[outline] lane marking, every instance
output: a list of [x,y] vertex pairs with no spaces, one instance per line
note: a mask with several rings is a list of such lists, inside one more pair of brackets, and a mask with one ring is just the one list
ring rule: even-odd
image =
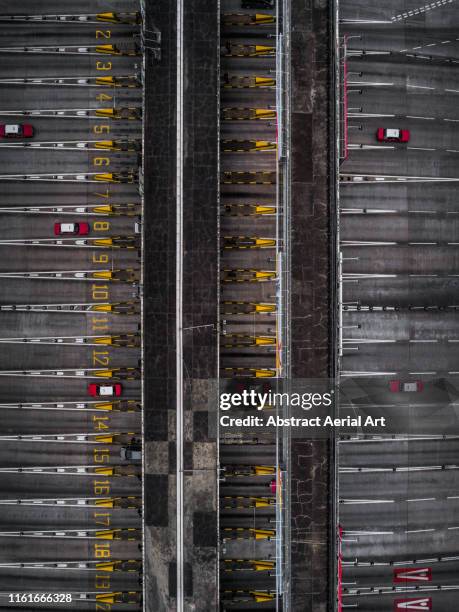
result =
[[415,581],[424,582],[432,582],[432,572],[431,567],[413,568],[403,567],[398,568],[394,568],[393,573],[393,582],[396,583],[417,582]]
[[451,4],[454,0],[441,0],[441,1],[434,3],[424,5],[403,13],[391,17],[392,22],[396,21],[400,21],[409,17],[411,17],[432,9],[439,8],[446,6],[447,4]]
[[184,231],[184,149],[185,145],[184,124],[184,0],[178,0],[177,4],[176,27],[176,63],[177,67],[176,74],[176,180],[176,241],[175,290],[176,306],[175,310],[176,380],[176,474],[176,515],[175,519],[176,537],[175,547],[176,559],[176,606],[177,612],[184,612],[184,591],[185,587],[184,568],[184,493],[184,427],[183,368],[184,364],[183,343],[183,289],[184,243],[183,239]]

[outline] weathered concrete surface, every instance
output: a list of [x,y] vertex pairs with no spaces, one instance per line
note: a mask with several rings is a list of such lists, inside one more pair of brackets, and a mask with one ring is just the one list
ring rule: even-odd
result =
[[[291,64],[292,86],[291,96],[292,190],[291,222],[292,232],[291,322],[292,326],[292,378],[329,378],[332,374],[331,343],[331,265],[330,252],[331,230],[330,160],[329,135],[333,104],[331,93],[332,58],[330,54],[330,0],[291,0]],[[305,612],[328,612],[334,608],[329,593],[330,519],[330,446],[327,440],[296,440],[291,443],[290,467],[291,535],[291,610]]]
[[[209,389],[208,379],[216,377],[216,331],[213,327],[195,328],[215,324],[217,320],[217,136],[217,44],[218,26],[217,5],[199,0],[186,0],[184,19],[184,274],[183,303],[185,395],[184,434],[185,484],[185,575],[186,609],[198,612],[217,609],[216,577],[217,573],[216,466],[216,444],[207,437],[206,397]],[[147,3],[147,24],[154,24],[162,33],[161,61],[147,62],[146,89],[145,210],[145,282],[144,286],[145,372],[145,440],[146,462],[145,495],[146,550],[146,611],[169,612],[175,610],[176,570],[175,556],[176,536],[176,495],[175,332],[176,294],[175,280],[176,248],[176,3],[168,0]]]

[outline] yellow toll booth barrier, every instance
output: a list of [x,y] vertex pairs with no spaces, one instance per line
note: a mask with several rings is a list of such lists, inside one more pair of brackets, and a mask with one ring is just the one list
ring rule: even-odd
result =
[[110,108],[95,109],[95,117],[101,117],[115,119],[126,119],[130,120],[135,119],[140,119],[141,115],[140,109],[134,107],[118,108],[114,107]]
[[110,44],[105,44],[107,45],[97,45],[96,48],[96,52],[98,53],[112,55],[118,55],[121,53],[120,52],[115,46]]
[[277,148],[277,144],[276,142],[266,141],[251,141],[254,143],[251,150],[256,151],[275,151]]
[[271,475],[275,474],[275,467],[273,466],[255,466],[255,470],[254,470],[256,475]]
[[255,108],[256,109],[252,109],[254,114],[254,119],[275,119],[276,117],[276,111],[271,109]]
[[111,280],[113,276],[113,272],[106,270],[108,271],[103,270],[105,271],[95,271],[92,273],[92,277],[98,279]]
[[107,467],[101,468],[103,467],[99,467],[95,468],[95,473],[99,475],[112,476],[114,472],[113,468]]
[[272,506],[271,500],[268,498],[254,498],[254,505],[256,508],[269,507],[271,504]]
[[[250,205],[238,205],[242,207],[248,206],[247,207],[252,211],[246,216],[257,215],[272,215],[276,214],[276,207],[272,206],[260,205],[254,205],[248,204]],[[244,212],[243,214],[242,212],[243,216],[245,216]]]
[[275,337],[271,337],[257,336],[259,337],[255,337],[255,345],[258,346],[267,346],[267,345],[271,346],[276,344],[276,339]]
[[274,370],[262,369],[255,369],[253,371],[256,378],[264,378],[275,377],[276,373]]
[[96,593],[96,601],[99,602],[110,604],[114,604],[115,602],[115,593],[108,593],[100,594]]
[[254,23],[258,25],[266,24],[270,24],[275,22],[275,16],[270,14],[266,14],[256,13],[254,17]]
[[110,337],[100,337],[96,338],[90,340],[95,344],[102,345],[108,345],[108,346],[113,344],[113,339]]
[[96,566],[97,569],[103,571],[110,572],[114,572],[116,568],[117,562],[105,562],[97,563]]
[[276,310],[276,305],[274,304],[265,304],[257,303],[259,304],[254,304],[256,313],[268,313],[275,312]]
[[120,182],[117,179],[115,174],[111,173],[101,173],[103,174],[98,174],[94,175],[94,180],[102,182],[113,183],[115,183]]
[[91,311],[104,312],[112,312],[113,310],[113,305],[111,304],[99,304],[101,305],[96,305],[91,308]]
[[251,529],[252,534],[256,541],[257,540],[261,540],[273,538],[275,537],[275,531],[273,530]]
[[108,86],[112,87],[116,85],[116,82],[113,76],[98,76],[100,77],[96,77],[96,85],[104,86]]
[[100,539],[112,540],[117,539],[116,536],[116,532],[120,530],[106,529],[108,530],[104,530],[98,531],[95,533],[96,537]]
[[254,48],[254,54],[257,55],[274,55],[276,50],[274,46],[262,45],[255,45]]
[[105,378],[113,378],[114,372],[114,370],[99,370],[93,373],[96,377]]
[[275,567],[275,562],[271,561],[257,560],[253,560],[251,561],[250,561],[255,571],[266,571],[273,570]]
[[120,14],[113,12],[104,12],[102,13],[98,13],[96,16],[97,21],[108,23],[114,23],[112,24],[120,23],[137,24],[141,22],[141,17],[139,12],[135,12]]
[[245,107],[225,107],[222,111],[223,120],[259,120],[276,119],[276,111],[272,109]]
[[93,210],[95,213],[102,214],[109,214],[113,212],[113,207],[110,205],[107,205],[103,206],[98,206],[93,208]]
[[274,271],[264,271],[258,270],[260,271],[255,271],[255,280],[274,280],[276,277],[276,272]]
[[256,13],[257,14],[236,13],[234,14],[225,14],[223,17],[223,23],[227,26],[262,25],[271,24],[275,22],[275,15]]
[[255,86],[260,87],[275,87],[276,85],[276,81],[274,78],[268,77],[255,77]]
[[111,410],[113,410],[113,403],[111,402],[107,402],[109,403],[100,404],[96,404],[97,411],[98,410],[105,410],[108,412]]
[[258,141],[254,140],[222,140],[222,148],[223,152],[246,152],[269,151],[274,151],[278,148],[276,142],[267,141],[263,140]]
[[116,109],[114,108],[106,108],[102,109],[96,109],[96,116],[107,117],[113,117],[115,114]]
[[255,238],[255,242],[256,242],[255,246],[259,248],[271,248],[276,246],[276,241],[275,239],[267,238]]
[[96,442],[108,444],[112,444],[114,440],[113,436],[111,435],[101,435],[99,436],[95,436],[94,438]]
[[95,148],[98,149],[109,150],[113,151],[120,150],[120,148],[116,146],[116,145],[115,141],[109,140],[105,141],[99,141],[94,144]]
[[108,498],[104,498],[102,499],[96,499],[95,501],[95,505],[99,507],[112,508],[114,507],[114,499]]
[[274,594],[255,591],[254,591],[250,593],[254,598],[257,603],[261,603],[273,601],[275,596]]

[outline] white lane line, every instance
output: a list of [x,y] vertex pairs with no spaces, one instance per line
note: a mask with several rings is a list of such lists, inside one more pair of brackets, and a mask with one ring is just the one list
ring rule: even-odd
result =
[[184,507],[184,409],[183,386],[184,382],[183,369],[184,356],[183,351],[183,289],[184,243],[183,239],[184,195],[183,191],[184,183],[183,171],[184,167],[184,153],[185,141],[183,120],[184,106],[184,0],[177,0],[176,33],[176,88],[176,211],[176,285],[175,290],[176,306],[175,337],[176,349],[176,515],[175,519],[176,527],[176,608],[177,612],[184,612]]
[[395,146],[377,145],[363,144],[355,143],[351,143],[348,145],[351,150],[378,150],[382,149],[387,150],[395,150]]
[[406,19],[413,16],[435,8],[439,8],[444,7],[448,4],[450,4],[455,0],[439,0],[441,1],[431,3],[430,5],[426,5],[418,7],[409,11],[402,13],[392,17],[391,18],[392,21],[399,21],[403,19]]
[[[358,542],[358,539],[350,538],[343,538],[342,541],[345,542]],[[353,606],[354,607],[358,606],[357,605]],[[349,606],[348,606],[346,607],[351,607]]]
[[[388,82],[350,82],[347,84],[355,87],[370,86],[394,86],[401,87],[401,85],[396,85],[393,81],[392,83]],[[406,87],[409,88],[416,88],[435,91],[438,88],[431,86],[423,86],[419,85],[407,84]],[[443,89],[439,88],[438,89],[448,93],[459,93],[459,89],[451,89],[447,88]]]
[[448,150],[450,149],[446,150],[447,152],[458,153],[459,153],[459,150]]
[[395,82],[370,82],[360,81],[362,82],[356,81],[357,82],[348,81],[348,86],[354,86],[358,87],[365,86],[393,86]]
[[429,47],[436,46],[436,43],[431,43],[425,46]]
[[451,122],[459,122],[459,119],[445,118],[443,118],[444,121]]
[[350,504],[354,505],[369,504],[379,504],[396,503],[396,499],[349,499],[343,498],[339,500],[340,504],[348,505]]
[[434,151],[437,149],[433,148],[429,148],[413,147],[407,147],[407,149],[413,150],[430,151]]
[[415,116],[407,116],[405,117],[414,119],[429,120],[433,120],[437,119],[435,117],[431,117]]
[[[406,502],[411,503],[423,502],[432,501],[442,501],[442,498],[430,497],[428,498],[423,498],[393,499],[369,499],[347,498],[340,498],[338,502],[342,505],[364,505],[389,504],[402,503]],[[445,500],[454,500],[459,499],[459,496],[447,496]],[[455,530],[459,527],[454,527]]]
[[408,530],[405,530],[405,533],[417,533],[432,532],[436,530],[434,528],[430,528],[428,529]]
[[447,41],[442,41],[441,44],[447,44],[452,42],[449,40],[445,40]]

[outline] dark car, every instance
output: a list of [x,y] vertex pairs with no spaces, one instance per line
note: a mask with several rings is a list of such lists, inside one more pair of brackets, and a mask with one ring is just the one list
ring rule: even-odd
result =
[[142,453],[140,445],[135,444],[135,445],[126,446],[121,448],[120,455],[121,459],[126,460],[133,462],[142,461]]

